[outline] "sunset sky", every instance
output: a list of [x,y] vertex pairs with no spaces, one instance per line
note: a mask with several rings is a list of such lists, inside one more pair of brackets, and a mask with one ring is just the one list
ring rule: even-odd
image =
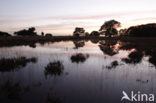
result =
[[126,28],[132,25],[135,25],[156,22],[156,0],[0,0],[0,31],[5,31],[11,33],[15,31],[34,26],[35,27],[37,28],[37,31],[40,35],[40,32],[51,33],[55,35],[71,35],[75,27],[84,27],[86,31],[90,32],[94,30],[98,30],[103,23],[107,20],[114,19],[120,21],[122,25],[122,28]]

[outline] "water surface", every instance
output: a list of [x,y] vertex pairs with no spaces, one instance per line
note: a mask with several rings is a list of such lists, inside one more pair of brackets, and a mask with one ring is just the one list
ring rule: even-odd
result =
[[144,44],[135,44],[127,42],[115,41],[79,41],[57,42],[54,43],[38,44],[33,48],[28,46],[24,46],[4,47],[0,48],[0,103],[121,103],[122,91],[126,91],[128,94],[132,91],[139,91],[143,93],[152,93],[156,94],[156,89],[155,85],[156,81],[155,75],[156,77],[156,52],[153,45],[152,45],[151,49],[149,46],[141,46]]

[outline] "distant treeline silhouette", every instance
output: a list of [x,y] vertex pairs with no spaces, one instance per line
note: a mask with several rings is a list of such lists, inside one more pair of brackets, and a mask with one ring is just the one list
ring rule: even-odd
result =
[[37,33],[34,31],[37,30],[33,27],[29,28],[27,31],[26,29],[15,32],[14,34],[18,36],[37,36]]
[[[139,37],[155,37],[156,35],[156,23],[147,24],[135,26],[132,26],[127,29],[120,29],[118,32],[117,28],[121,27],[121,23],[115,20],[111,20],[104,22],[104,24],[100,27],[99,31],[93,31],[90,33],[86,32],[84,28],[80,27],[76,27],[73,33],[73,37],[97,37],[102,36],[109,37],[122,36]],[[53,37],[53,35],[49,33],[45,34],[43,33],[45,32],[41,32],[41,35],[39,35],[34,31],[36,30],[35,27],[32,27],[27,30],[25,29],[15,32],[14,31],[14,36],[36,36],[49,37],[47,38]],[[0,36],[11,36],[11,34],[8,34],[10,33],[0,31]]]
[[78,27],[76,27],[74,33],[73,31],[73,36],[80,37],[80,36],[84,36],[89,37],[89,36],[93,37],[97,37],[101,35],[105,35],[107,37],[117,36],[118,34],[118,32],[116,28],[120,27],[120,22],[119,22],[115,20],[111,20],[104,22],[104,24],[100,27],[99,31],[93,31],[89,34],[88,32],[85,32],[84,28]]
[[[25,29],[17,31],[18,32],[14,32],[14,36],[39,36],[37,33],[36,31],[35,33],[36,29],[35,27],[30,27],[32,28],[28,28],[28,30]],[[6,32],[4,32],[0,31],[0,36],[7,36],[5,37],[9,36],[13,36],[12,35]],[[41,34],[41,36],[50,37],[54,36],[53,35],[49,33],[46,34],[45,35],[43,31]]]
[[0,31],[0,36],[11,36],[9,33]]
[[156,37],[156,23],[152,23],[152,24],[141,25],[137,26],[133,26],[127,29],[125,33],[126,34],[133,37]]

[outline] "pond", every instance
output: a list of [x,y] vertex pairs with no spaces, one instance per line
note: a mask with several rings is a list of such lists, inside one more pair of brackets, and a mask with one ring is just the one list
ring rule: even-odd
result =
[[34,47],[26,46],[2,47],[0,49],[0,103],[120,103],[123,95],[122,92],[124,91],[129,95],[131,91],[152,94],[156,94],[156,89],[155,85],[156,81],[156,54],[155,45],[149,45],[142,43],[127,42],[112,40],[114,41],[104,40],[98,41],[94,40],[90,41],[78,40],[80,41],[66,41],[50,43],[41,44],[37,43]]

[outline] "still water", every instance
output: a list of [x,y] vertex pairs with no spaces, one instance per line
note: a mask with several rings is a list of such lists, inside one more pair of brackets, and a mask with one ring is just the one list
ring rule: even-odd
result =
[[142,93],[151,93],[156,94],[156,66],[156,52],[153,48],[155,47],[143,46],[143,44],[115,41],[84,41],[72,41],[49,43],[41,44],[37,44],[33,48],[29,46],[24,46],[4,47],[0,48],[0,103],[120,103],[123,95],[122,91],[129,93],[132,91],[139,91]]

